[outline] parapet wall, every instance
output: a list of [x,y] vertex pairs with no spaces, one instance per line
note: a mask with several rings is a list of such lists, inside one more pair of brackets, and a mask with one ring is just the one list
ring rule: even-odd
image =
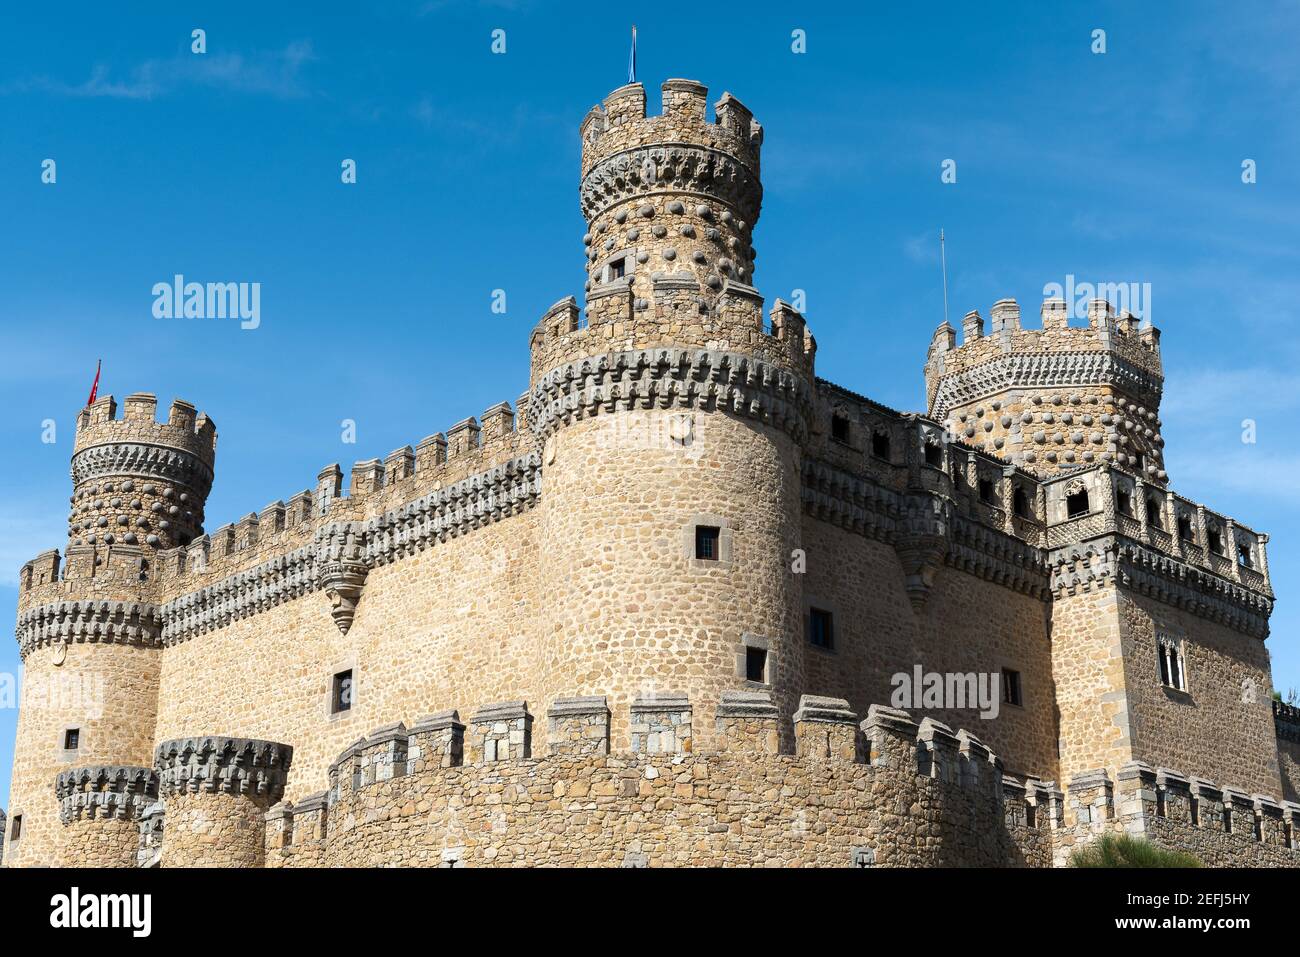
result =
[[1121,768],[1113,781],[1103,769],[1084,773],[1071,780],[1055,848],[1056,864],[1066,864],[1072,851],[1107,833],[1124,833],[1191,854],[1206,866],[1247,867],[1300,867],[1300,804],[1279,801],[1274,797],[1248,793],[1169,769],[1155,769],[1137,760]]
[[409,730],[399,725],[381,729],[347,750],[331,770],[329,791],[272,810],[267,819],[267,866],[989,866],[1048,862],[1048,816],[1027,810],[1024,786],[1004,794],[1000,762],[973,736],[925,719],[919,726],[905,713],[874,705],[860,727],[845,701],[805,697],[795,718],[796,754],[778,754],[778,721],[768,693],[726,693],[717,707],[717,751],[695,751],[689,700],[668,693],[632,704],[632,751],[608,754],[609,713],[603,698],[562,699],[547,710],[549,754],[534,758],[529,747],[532,718],[523,701],[491,706],[462,723],[455,711],[425,719]]

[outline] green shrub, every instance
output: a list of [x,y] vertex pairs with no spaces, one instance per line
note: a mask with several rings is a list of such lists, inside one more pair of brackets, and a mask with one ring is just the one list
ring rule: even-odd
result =
[[1126,834],[1106,834],[1093,843],[1072,852],[1070,858],[1070,866],[1081,868],[1193,868],[1202,866],[1200,860],[1188,853],[1167,849],[1140,838],[1135,838]]

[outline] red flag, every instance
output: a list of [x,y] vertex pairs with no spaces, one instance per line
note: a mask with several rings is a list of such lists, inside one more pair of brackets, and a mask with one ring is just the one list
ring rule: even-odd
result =
[[100,376],[100,369],[102,365],[102,360],[97,360],[97,370],[86,405],[91,405],[95,402],[97,394],[97,388]]

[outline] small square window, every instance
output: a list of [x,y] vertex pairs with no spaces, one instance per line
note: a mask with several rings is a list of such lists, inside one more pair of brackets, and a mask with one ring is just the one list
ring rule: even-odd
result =
[[850,440],[850,424],[849,420],[846,416],[838,414],[833,414],[831,422],[831,432],[833,440],[843,443],[848,443]]
[[942,449],[940,445],[927,442],[925,445],[924,456],[926,465],[936,468],[942,468],[943,457],[942,454]]
[[625,265],[626,261],[623,257],[610,262],[608,265],[608,277],[610,281],[625,277]]
[[331,702],[331,713],[335,714],[349,711],[353,703],[353,671],[349,669],[335,674],[332,681]]
[[720,528],[715,526],[697,526],[695,538],[695,557],[700,560],[715,561],[719,560],[720,554]]
[[1018,706],[1023,706],[1020,672],[1003,667],[1002,671],[1003,697],[1003,703]]
[[10,841],[17,841],[21,839],[22,835],[22,814],[15,815],[12,819],[10,837]]
[[77,750],[79,747],[79,729],[74,728],[65,730],[64,737],[64,750]]
[[766,683],[767,659],[767,651],[760,648],[746,647],[746,678],[750,681],[760,683]]
[[881,432],[877,431],[872,434],[872,454],[877,457],[888,461],[890,457],[890,439],[887,432]]
[[814,646],[829,650],[834,649],[834,637],[833,616],[831,612],[823,609],[812,608],[809,614],[809,641]]
[[979,479],[978,487],[979,495],[981,501],[987,504],[992,504],[995,502],[994,485],[991,479]]

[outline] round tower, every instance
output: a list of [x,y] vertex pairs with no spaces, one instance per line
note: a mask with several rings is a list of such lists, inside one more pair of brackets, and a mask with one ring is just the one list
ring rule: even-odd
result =
[[688,275],[698,280],[704,297],[713,298],[728,278],[750,284],[756,255],[751,237],[760,209],[759,153],[763,132],[748,110],[728,93],[715,104],[715,122],[706,122],[706,88],[693,80],[672,79],[663,84],[663,115],[647,118],[645,89],[637,82],[614,91],[587,115],[581,126],[582,150],[581,208],[589,228],[584,236],[588,265],[587,291],[625,280],[643,302],[652,296],[651,277],[657,274]]
[[80,413],[71,467],[73,483],[69,529],[69,545],[139,545],[146,554],[187,543],[202,532],[204,505],[213,480],[216,433],[214,424],[187,402],[174,400],[166,423],[155,422],[157,400],[153,394],[139,393],[125,397],[123,419],[117,419],[114,398],[108,395]]
[[120,866],[131,858],[131,828],[150,797],[161,646],[161,622],[156,591],[156,553],[202,534],[203,508],[213,478],[216,426],[186,402],[173,402],[167,423],[155,422],[156,399],[149,394],[127,396],[121,419],[110,395],[80,412],[71,464],[73,491],[67,553],[44,552],[20,570],[17,636],[25,669],[9,812],[22,815],[22,838],[9,841],[5,861],[12,865],[51,865],[74,846],[78,863]]
[[550,700],[571,695],[607,695],[614,716],[613,746],[629,747],[628,707],[639,698],[686,696],[694,710],[692,746],[708,745],[714,734],[713,710],[723,690],[770,690],[788,725],[802,689],[801,590],[789,562],[800,541],[799,450],[810,429],[814,344],[799,313],[778,300],[768,324],[754,286],[752,232],[760,207],[759,158],[762,130],[738,101],[725,93],[707,119],[705,88],[692,80],[664,82],[662,115],[647,117],[641,84],[618,88],[582,122],[581,207],[586,218],[587,308],[568,298],[549,309],[533,332],[530,425],[543,448],[542,536],[549,574],[543,629],[545,690]]

